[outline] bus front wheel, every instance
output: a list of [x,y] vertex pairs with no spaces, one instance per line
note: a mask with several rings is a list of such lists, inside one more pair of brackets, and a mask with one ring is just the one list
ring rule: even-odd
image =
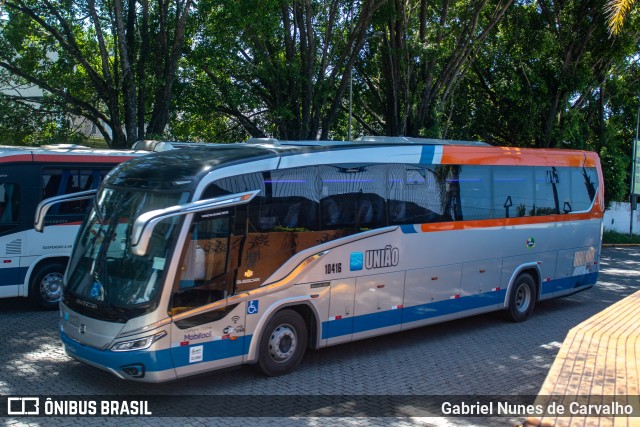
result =
[[295,310],[284,310],[275,314],[268,322],[261,337],[258,350],[258,362],[257,366],[261,372],[268,376],[277,376],[286,374],[292,372],[300,363],[304,355],[307,344],[307,332],[306,325],[302,317]]
[[53,262],[45,265],[39,268],[31,278],[29,286],[29,297],[32,302],[43,308],[52,310],[57,308],[62,294],[63,276],[67,265],[57,262]]
[[527,273],[522,273],[517,278],[514,284],[509,297],[509,303],[507,311],[508,318],[515,322],[520,322],[529,318],[533,311],[536,301],[536,286],[533,277]]

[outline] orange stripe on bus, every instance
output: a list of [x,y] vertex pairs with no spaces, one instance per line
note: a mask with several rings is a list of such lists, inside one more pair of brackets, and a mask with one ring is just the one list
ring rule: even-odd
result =
[[479,147],[443,146],[443,151],[441,163],[445,164],[501,165],[505,166],[512,165],[528,166],[595,167],[598,163],[598,157],[596,153],[573,150],[545,149],[532,149],[512,147]]
[[543,224],[584,220],[601,219],[603,214],[597,211],[575,214],[563,214],[509,218],[478,220],[471,220],[421,224],[420,228],[422,232],[433,232],[470,229],[489,228],[493,228],[511,226]]

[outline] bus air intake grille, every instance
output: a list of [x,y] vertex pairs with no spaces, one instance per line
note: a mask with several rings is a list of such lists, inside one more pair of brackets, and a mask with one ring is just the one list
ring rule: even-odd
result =
[[21,255],[22,243],[21,239],[17,239],[15,240],[10,242],[6,244],[6,254],[9,255]]

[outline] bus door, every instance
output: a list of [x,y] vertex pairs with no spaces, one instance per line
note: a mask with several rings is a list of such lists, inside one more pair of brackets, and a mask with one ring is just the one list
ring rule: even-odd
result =
[[[18,285],[22,283],[24,277],[22,276],[21,271],[27,269],[20,269],[20,257],[24,243],[24,236],[11,235],[19,230],[20,225],[19,210],[20,205],[19,198],[20,194],[18,184],[13,182],[0,182],[0,236],[6,236],[1,238],[3,243],[0,250],[0,286]],[[6,296],[17,296],[15,290],[11,290]],[[3,289],[0,288],[0,296],[4,295]]]
[[[229,269],[230,259],[230,227],[233,217],[231,213],[232,208],[195,214],[188,236],[182,249],[181,261],[171,300],[170,312],[174,317],[171,340],[171,353],[178,376],[206,369],[211,369],[241,362],[244,353],[245,323],[245,303],[229,306],[225,303],[219,305],[213,310],[207,309],[209,305],[226,301],[233,292],[233,269]],[[186,317],[188,312],[194,313]]]

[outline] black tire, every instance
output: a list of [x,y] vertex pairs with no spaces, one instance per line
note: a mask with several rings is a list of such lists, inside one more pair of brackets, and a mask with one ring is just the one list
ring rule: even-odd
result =
[[536,301],[536,286],[533,277],[527,273],[521,273],[516,279],[509,296],[509,302],[507,312],[508,318],[514,322],[522,322],[529,318],[534,309]]
[[268,376],[277,376],[287,374],[293,371],[300,363],[305,353],[308,339],[306,325],[302,317],[296,311],[290,310],[284,310],[275,314],[268,322],[261,336],[258,349],[258,361],[257,368],[263,373]]
[[62,293],[63,277],[66,269],[66,265],[59,262],[52,262],[39,267],[31,277],[29,285],[29,299],[36,305],[42,308],[50,310],[57,309]]

